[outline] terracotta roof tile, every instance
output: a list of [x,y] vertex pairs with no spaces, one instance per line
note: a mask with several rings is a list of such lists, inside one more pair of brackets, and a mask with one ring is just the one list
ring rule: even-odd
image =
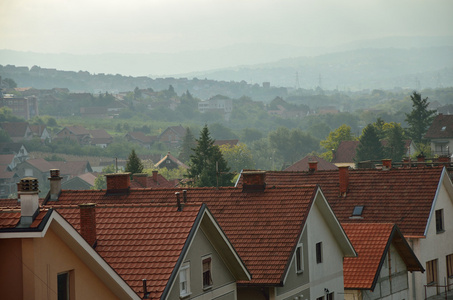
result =
[[[4,208],[0,208],[0,229],[11,229],[15,228],[18,224],[20,220],[21,215],[20,208],[6,208],[2,207]],[[48,209],[41,209],[39,213],[37,215],[35,219],[29,228],[37,228],[40,224],[44,218],[48,211]]]
[[[311,185],[300,187],[282,187],[265,189],[265,192],[244,192],[238,188],[186,188],[188,202],[201,202],[206,203],[242,259],[252,275],[252,284],[276,285],[280,284],[287,264],[292,253],[293,248],[302,229],[313,200],[317,187]],[[57,204],[78,204],[90,202],[101,204],[171,203],[176,206],[175,191],[181,192],[181,201],[183,201],[182,188],[161,188],[157,189],[131,189],[128,194],[118,195],[106,195],[106,191],[62,191]],[[56,204],[49,201],[49,205]]]
[[[354,206],[364,205],[361,222],[396,223],[404,236],[423,236],[431,208],[432,202],[434,200],[442,172],[442,167],[427,167],[425,168],[395,169],[386,170],[368,169],[349,170],[349,185],[346,197],[339,197],[339,171],[318,171],[311,174],[307,172],[286,172],[270,171],[266,172],[266,187],[313,184],[319,184],[325,196],[341,223],[357,222],[357,219],[351,219]],[[242,175],[237,185],[242,186]]]
[[453,138],[453,115],[447,115],[439,114],[434,118],[433,122],[427,131],[425,135],[425,138],[430,139]]
[[332,160],[332,163],[353,163],[356,153],[356,148],[359,143],[359,141],[342,141],[339,145]]
[[384,251],[389,241],[394,225],[395,224],[381,223],[350,223],[342,225],[346,233],[358,255],[356,258],[344,258],[343,270],[344,278],[344,285],[345,289],[372,289],[374,281],[379,270],[379,266],[384,254]]
[[28,122],[4,122],[6,123],[1,123],[0,126],[7,132],[10,137],[25,137],[27,130],[28,127],[29,129],[29,125]]
[[[175,206],[137,205],[133,206],[123,205],[97,205],[96,210],[97,245],[95,250],[128,284],[138,295],[143,295],[143,288],[142,279],[147,279],[151,299],[159,299],[163,292],[174,269],[202,205],[186,205],[180,213]],[[55,207],[56,211],[60,214],[80,232],[80,212],[78,208],[72,207]]]

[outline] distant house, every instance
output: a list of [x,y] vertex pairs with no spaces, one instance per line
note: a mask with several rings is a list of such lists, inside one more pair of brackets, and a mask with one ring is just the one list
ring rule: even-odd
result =
[[93,173],[89,172],[74,177],[66,181],[61,183],[62,189],[69,190],[88,190],[92,188],[95,184],[95,179],[98,177]]
[[199,112],[203,113],[208,112],[218,112],[222,114],[224,116],[225,120],[229,120],[231,113],[233,109],[233,100],[225,96],[217,95],[205,101],[202,101],[198,103],[198,108]]
[[68,139],[76,141],[81,145],[90,145],[91,143],[91,137],[90,133],[87,129],[83,127],[78,125],[73,125],[75,126],[67,126],[58,132],[57,132],[55,140],[56,139]]
[[7,132],[13,142],[19,142],[24,140],[28,140],[32,139],[33,135],[33,134],[29,126],[28,122],[6,122],[0,124],[1,128],[6,132]]
[[453,115],[448,115],[438,114],[434,119],[431,125],[428,129],[424,137],[431,141],[431,150],[434,155],[446,155],[450,156],[453,152]]
[[334,170],[339,169],[334,164],[329,162],[325,160],[320,157],[311,155],[308,155],[303,158],[297,162],[283,170],[286,171],[309,171],[313,168],[313,171],[322,170]]
[[40,184],[40,188],[44,194],[46,191],[46,186],[48,186],[48,178],[50,175],[50,169],[54,169],[54,165],[42,158],[38,158],[36,159],[30,159],[21,163],[17,165],[14,171],[17,173],[20,178],[28,177],[32,177],[37,178]]
[[45,125],[30,125],[30,129],[32,132],[33,137],[37,137],[41,139],[43,141],[51,141],[51,136]]
[[158,162],[155,165],[156,168],[162,168],[173,169],[181,167],[188,169],[188,166],[172,155],[171,155],[169,151],[166,156],[165,156]]
[[91,136],[91,145],[97,146],[98,147],[105,148],[113,142],[113,137],[103,129],[97,129],[95,130],[89,130],[89,132]]
[[176,126],[171,126],[167,128],[159,135],[158,140],[158,141],[163,143],[170,147],[178,147],[181,143],[184,138],[186,133],[186,129],[183,126],[180,125]]
[[36,116],[39,116],[38,103],[37,98],[33,96],[27,97],[19,97],[4,95],[0,94],[0,108],[5,106],[11,108],[13,115],[23,118],[23,119],[28,120]]
[[0,154],[13,154],[14,156],[14,164],[11,169],[15,167],[17,164],[25,161],[29,158],[29,154],[27,150],[23,144],[21,143],[0,143]]
[[17,163],[17,161],[14,154],[1,154],[0,157],[0,198],[6,198],[10,195],[16,193],[17,189],[16,185],[20,178],[13,170]]
[[153,171],[152,172],[152,176],[148,176],[148,174],[135,174],[131,175],[133,176],[131,183],[131,188],[162,188],[175,187],[178,183],[173,180],[169,181],[161,174],[159,174],[157,170]]
[[48,162],[52,165],[52,169],[59,169],[60,171],[60,175],[65,179],[62,181],[65,181],[80,175],[88,173],[93,171],[89,162],[87,161],[50,161]]
[[154,140],[152,136],[148,136],[146,135],[142,132],[130,132],[125,135],[126,140],[127,140],[130,142],[136,143],[147,149],[150,149],[151,145],[153,144]]
[[396,225],[387,223],[359,223],[342,223],[343,228],[358,254],[357,258],[345,258],[344,265],[344,274],[345,300],[388,299],[409,299],[409,293],[408,272],[424,272],[424,269],[402,234]]

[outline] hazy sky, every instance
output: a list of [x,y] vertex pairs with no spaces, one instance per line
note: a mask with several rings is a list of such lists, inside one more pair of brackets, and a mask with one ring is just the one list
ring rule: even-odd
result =
[[332,46],[357,40],[396,36],[436,36],[453,35],[453,0],[183,0],[0,0],[0,49],[57,53],[130,53],[175,52],[215,48],[242,43],[270,43],[309,47]]

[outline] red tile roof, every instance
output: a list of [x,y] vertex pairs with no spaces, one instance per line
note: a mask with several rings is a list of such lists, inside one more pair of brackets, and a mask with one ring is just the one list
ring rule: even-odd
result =
[[11,138],[16,137],[25,137],[27,130],[28,127],[29,129],[29,125],[28,122],[6,122],[0,124],[0,125],[4,131],[5,130]]
[[[291,257],[293,249],[305,222],[317,189],[315,185],[300,187],[280,187],[267,189],[263,192],[244,192],[238,188],[187,188],[187,198],[189,202],[201,202],[206,203],[251,273],[253,278],[248,284],[277,285],[281,283],[288,263]],[[163,188],[159,189],[131,189],[128,194],[116,195],[106,195],[106,191],[62,191],[57,204],[78,204],[90,202],[101,204],[162,203],[176,203],[175,191],[181,192],[181,200],[183,200],[182,189],[175,188],[171,189]],[[48,205],[53,205],[49,200]]]
[[130,137],[143,143],[151,143],[152,139],[151,136],[148,136],[146,135],[142,132],[130,132],[125,135]]
[[52,169],[59,169],[61,175],[69,175],[76,176],[92,171],[91,167],[88,161],[50,161],[49,163],[53,166]]
[[433,121],[433,122],[427,131],[424,138],[431,139],[453,138],[453,115],[448,115],[438,114]]
[[[381,170],[371,169],[349,170],[349,185],[346,197],[339,197],[339,171],[318,171],[311,174],[307,172],[286,172],[270,171],[266,172],[266,183],[269,188],[276,186],[288,186],[312,184],[319,184],[325,196],[341,223],[357,222],[357,219],[351,219],[354,206],[364,205],[361,222],[396,223],[405,236],[419,237],[424,235],[432,203],[435,198],[442,173],[442,167],[427,167],[421,168]],[[242,175],[238,182],[238,187],[242,186]]]
[[169,151],[166,156],[163,157],[160,161],[155,164],[155,167],[160,168],[166,167],[165,166],[165,162],[168,158],[169,159],[174,162],[174,163],[178,165],[178,167],[183,167],[186,169],[190,168],[189,167],[178,159],[172,155],[171,155]]
[[[201,205],[186,205],[182,211],[177,211],[176,206],[128,205],[103,206],[99,204],[96,208],[96,227],[97,243],[95,250],[127,283],[138,295],[143,295],[143,286],[142,279],[147,279],[150,299],[160,299],[180,256],[201,208]],[[55,207],[56,211],[62,215],[76,230],[80,232],[80,210],[76,207],[69,208]]]
[[[20,209],[21,208],[13,208],[15,209],[7,208],[0,208],[0,229],[12,229],[16,227],[20,221],[21,214]],[[39,213],[37,215],[35,219],[29,228],[37,228],[41,223],[48,211],[48,209],[41,209]]]
[[374,223],[351,223],[342,225],[346,233],[358,255],[356,258],[345,258],[343,266],[344,282],[345,289],[373,289],[376,276],[379,276],[380,263],[384,258],[385,250],[390,238],[390,235],[395,224],[382,223],[378,224]]
[[[136,175],[133,175],[133,179],[131,182],[131,188],[168,188],[175,187],[177,183],[175,185],[175,183],[172,179],[172,181],[167,180],[163,175],[159,174],[157,174],[155,179],[153,176],[148,176],[142,179],[146,181],[146,185],[142,184],[143,183],[139,181],[141,180],[137,180]],[[178,182],[180,181],[175,181]]]
[[406,265],[408,271],[424,271],[420,263],[405,239],[401,234],[396,225],[387,223],[351,223],[345,224],[341,224],[359,256],[353,258],[345,257],[343,266],[344,282],[345,289],[361,289],[374,290],[377,281],[380,275],[382,265],[389,250],[390,243],[394,246]]
[[339,169],[333,164],[317,156],[312,155],[308,155],[303,158],[297,162],[285,169],[284,171],[308,171],[309,167],[309,162],[311,162],[316,161],[318,170],[335,170]]
[[25,162],[36,168],[42,172],[49,172],[50,169],[54,169],[55,168],[52,163],[49,162],[42,158],[39,158],[35,159],[30,159]]
[[359,143],[359,141],[342,141],[339,145],[333,157],[332,162],[333,163],[354,163],[354,159],[356,154],[356,148]]
[[73,125],[75,126],[67,126],[66,128],[75,135],[89,135],[90,133],[85,127],[77,125]]

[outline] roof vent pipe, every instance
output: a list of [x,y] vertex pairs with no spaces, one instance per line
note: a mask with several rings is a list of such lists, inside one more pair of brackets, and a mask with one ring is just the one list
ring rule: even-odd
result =
[[183,202],[186,203],[187,201],[187,190],[183,190]]
[[147,281],[146,279],[142,279],[143,285],[143,289],[144,295],[143,299],[147,299],[149,298],[149,294],[150,294],[147,290]]

